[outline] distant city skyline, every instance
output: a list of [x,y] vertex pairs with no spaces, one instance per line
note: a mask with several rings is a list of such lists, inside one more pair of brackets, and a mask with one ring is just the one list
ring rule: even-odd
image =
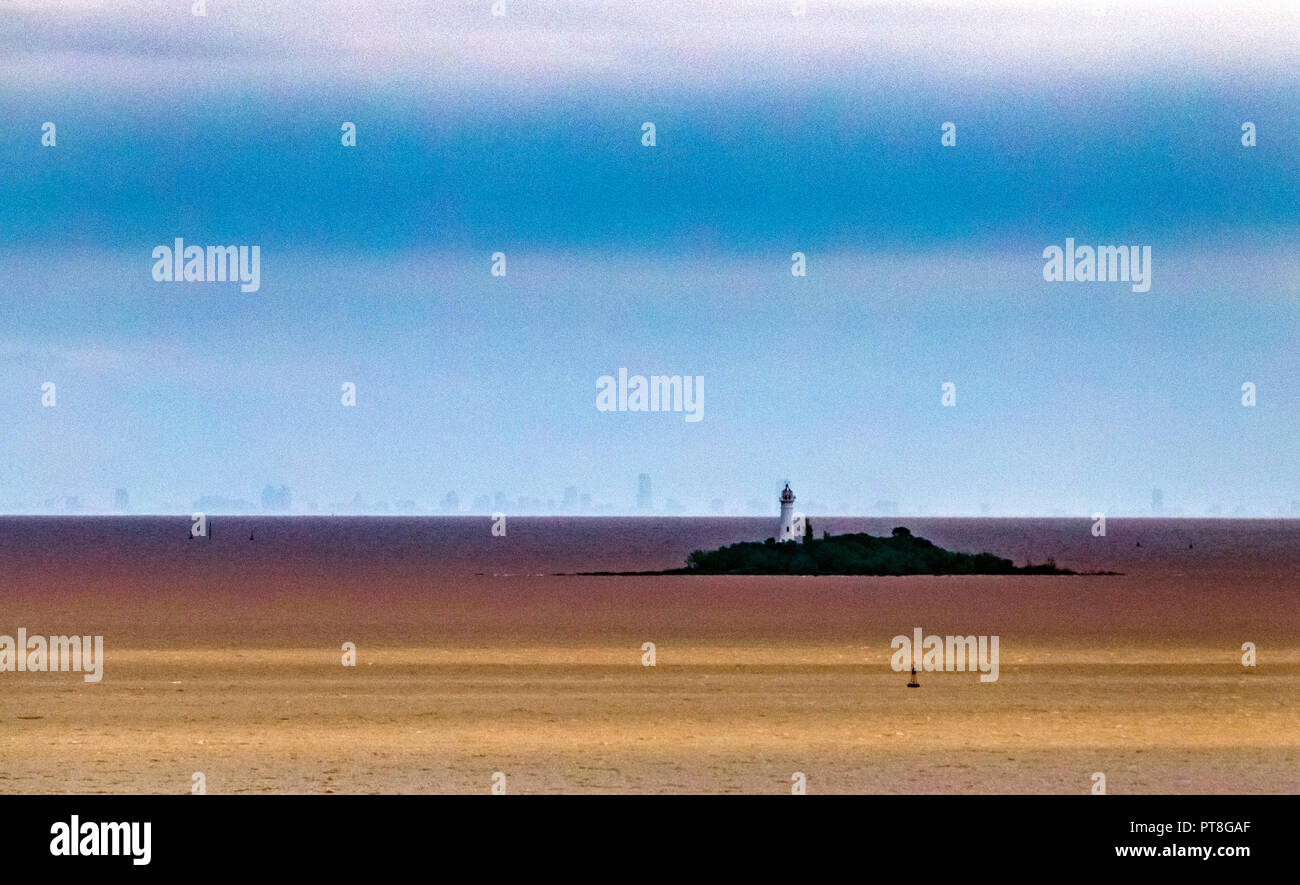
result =
[[[421,502],[413,498],[368,496],[359,491],[347,500],[323,504],[312,500],[296,501],[287,486],[264,486],[259,507],[249,496],[205,494],[189,503],[144,504],[142,509],[130,506],[129,490],[119,487],[102,499],[86,494],[51,497],[28,505],[23,502],[0,503],[0,515],[134,514],[139,515],[187,515],[195,511],[218,515],[260,515],[489,516],[495,512],[532,516],[773,516],[779,512],[778,494],[730,502],[718,497],[697,500],[669,498],[656,508],[650,498],[651,476],[643,473],[636,476],[636,493],[625,503],[599,501],[575,486],[567,486],[557,495],[512,495],[502,491],[471,496],[455,490],[446,491],[438,500]],[[972,512],[936,512],[923,505],[880,499],[870,503],[832,502],[800,495],[797,509],[810,515],[877,517],[1090,517],[1097,511],[1116,517],[1199,518],[1300,518],[1300,499],[1279,502],[1270,510],[1253,510],[1239,503],[1196,503],[1176,500],[1166,507],[1163,489],[1152,489],[1148,506],[1113,506],[1072,513],[1062,509],[1044,513],[1001,511],[985,501]]]

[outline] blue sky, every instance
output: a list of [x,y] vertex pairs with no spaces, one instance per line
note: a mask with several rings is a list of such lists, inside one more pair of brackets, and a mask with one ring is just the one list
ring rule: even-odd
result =
[[[369,510],[407,497],[429,512],[447,491],[557,500],[574,485],[606,512],[631,511],[637,473],[652,474],[657,509],[672,497],[684,513],[769,507],[787,477],[805,502],[838,512],[869,512],[878,500],[933,514],[1144,513],[1157,486],[1170,512],[1272,515],[1298,500],[1300,219],[1299,15],[1284,4],[1252,4],[1252,15],[1227,15],[1208,3],[1142,3],[1094,14],[1092,3],[811,3],[801,18],[785,3],[516,3],[497,19],[484,4],[209,4],[201,19],[184,3],[12,3],[0,12],[0,260],[3,293],[0,509],[106,508],[120,486],[140,511],[184,510],[205,494],[258,502],[264,485],[289,485],[298,511],[361,497]],[[1153,288],[1139,295],[1122,283],[1044,283],[1042,249],[1065,241],[1152,246]],[[259,244],[262,287],[253,295],[227,283],[155,283],[151,250],[178,237],[196,245]],[[633,373],[703,375],[706,417],[596,411],[595,380],[625,365]],[[791,252],[807,253],[808,277],[790,276]],[[41,408],[40,385],[57,382],[58,406]],[[357,123],[357,147],[339,144],[341,122]],[[341,382],[357,384],[357,407],[339,404]],[[957,384],[957,406],[940,406],[940,384]],[[957,146],[940,145],[942,122],[957,123]],[[488,273],[496,250],[507,253],[506,278]],[[642,122],[656,122],[657,146],[641,146]],[[1257,384],[1258,406],[1240,405],[1244,381]],[[1259,145],[1242,147],[1240,125],[1254,122]],[[44,121],[57,123],[57,146],[40,145]]]

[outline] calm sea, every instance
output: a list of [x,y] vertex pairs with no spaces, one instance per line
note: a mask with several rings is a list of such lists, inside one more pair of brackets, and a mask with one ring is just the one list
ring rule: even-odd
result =
[[[493,536],[489,517],[216,517],[210,518],[211,539],[190,539],[188,517],[0,517],[0,592],[106,591],[144,594],[187,588],[327,587],[338,581],[396,588],[428,588],[439,576],[532,575],[602,570],[647,570],[680,567],[691,550],[772,536],[775,518],[508,518],[505,537]],[[1050,559],[1075,570],[1110,570],[1132,575],[1220,574],[1237,578],[1300,576],[1300,520],[1108,520],[1106,537],[1094,537],[1087,519],[981,519],[837,518],[814,518],[814,531],[887,533],[897,524],[950,549],[971,552],[989,551],[1021,563]]]

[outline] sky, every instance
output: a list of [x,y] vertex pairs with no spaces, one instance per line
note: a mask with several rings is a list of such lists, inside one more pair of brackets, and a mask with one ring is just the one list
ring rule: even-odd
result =
[[[809,512],[974,515],[1151,514],[1153,489],[1163,490],[1164,515],[1300,515],[1300,312],[1300,8],[1291,3],[906,2],[743,2],[506,2],[500,17],[489,3],[217,2],[196,17],[189,2],[15,2],[0,6],[0,490],[0,512],[109,511],[121,487],[133,512],[187,512],[199,502],[258,511],[265,486],[290,488],[293,512],[435,511],[453,489],[463,510],[502,491],[510,512],[553,512],[569,486],[590,497],[590,513],[636,513],[637,475],[651,475],[655,513],[771,513],[786,479]],[[192,245],[258,245],[261,284],[155,281],[153,250],[179,238]],[[598,411],[597,378],[627,373],[703,377],[703,414]],[[1151,283],[1045,281],[1044,250],[1067,243],[1151,247]],[[356,124],[356,146],[341,144],[342,123]],[[792,276],[792,253],[804,253],[807,276]],[[356,385],[356,406],[341,404],[343,383]],[[506,276],[491,274],[495,252],[506,254]],[[44,383],[55,383],[56,405],[42,405]],[[643,123],[655,123],[655,146],[643,145]]]

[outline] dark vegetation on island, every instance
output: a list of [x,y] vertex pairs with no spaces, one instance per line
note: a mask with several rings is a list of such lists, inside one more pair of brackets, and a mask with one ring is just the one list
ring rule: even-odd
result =
[[946,550],[923,538],[913,536],[906,527],[895,527],[888,538],[862,533],[835,535],[824,533],[821,539],[812,539],[810,527],[802,544],[796,541],[776,542],[772,537],[763,542],[741,542],[710,551],[697,550],[688,555],[686,568],[640,572],[598,572],[582,573],[589,575],[849,575],[876,576],[934,575],[1075,575],[1080,573],[1058,567],[1051,558],[1042,564],[1015,565],[1012,561],[989,553],[968,554]]

